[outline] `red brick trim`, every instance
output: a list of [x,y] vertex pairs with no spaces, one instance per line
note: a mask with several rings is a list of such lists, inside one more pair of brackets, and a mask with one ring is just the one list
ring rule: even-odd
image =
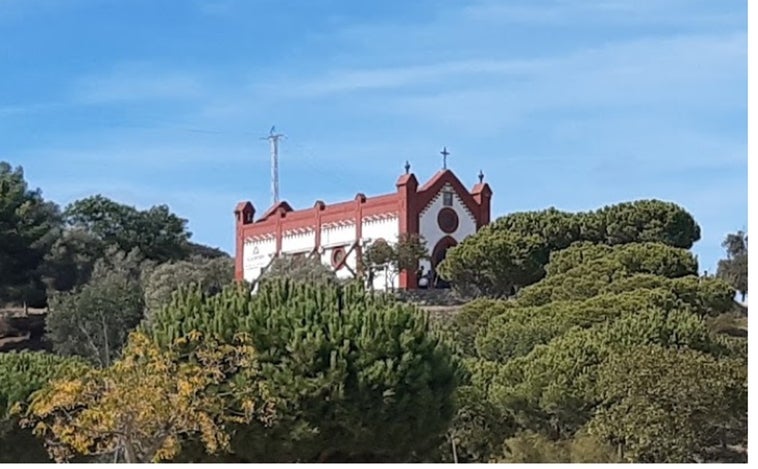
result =
[[291,206],[285,201],[281,201],[271,207],[264,213],[259,221],[265,220],[275,213],[280,212],[292,212],[293,210]]
[[235,279],[241,282],[244,278],[244,232],[245,226],[252,224],[255,213],[255,207],[248,201],[238,203],[234,210],[235,218]]
[[344,266],[347,255],[344,247],[340,246],[341,247],[336,247],[331,250],[330,259],[332,267],[336,270],[340,270]]
[[[409,174],[400,177],[396,184],[398,192],[398,234],[419,234],[419,203],[418,182],[413,174]],[[417,283],[416,272],[410,272],[404,271],[399,273],[399,287],[402,289],[413,289],[417,288]]]
[[479,207],[479,215],[477,218],[477,229],[487,225],[490,223],[491,211],[491,203],[492,191],[488,184],[484,183],[480,183],[475,185],[471,193],[475,201]]
[[[426,208],[445,185],[449,184],[466,207],[475,217],[478,230],[490,222],[490,201],[492,193],[487,184],[477,184],[470,194],[456,176],[449,170],[438,171],[427,183],[420,187],[414,174],[405,174],[398,179],[396,192],[373,197],[357,194],[354,200],[328,205],[321,201],[317,201],[312,208],[295,211],[287,202],[282,201],[269,208],[259,220],[242,223],[238,214],[236,228],[235,278],[243,279],[244,245],[245,239],[265,235],[273,235],[276,240],[276,254],[281,253],[283,233],[289,230],[308,227],[314,229],[314,251],[318,251],[322,244],[321,233],[323,226],[329,223],[349,221],[355,223],[355,235],[358,245],[355,249],[358,260],[362,258],[362,225],[364,217],[394,213],[398,218],[398,234],[419,234],[419,214]],[[416,289],[416,273],[402,272],[399,277],[400,288]],[[240,213],[248,206],[254,211],[251,204],[242,202],[235,210],[235,214]]]
[[457,195],[472,214],[476,217],[479,212],[479,206],[476,202],[473,197],[456,176],[448,169],[439,171],[426,183],[418,189],[418,201],[419,213],[423,211],[432,201],[446,184],[452,186]]

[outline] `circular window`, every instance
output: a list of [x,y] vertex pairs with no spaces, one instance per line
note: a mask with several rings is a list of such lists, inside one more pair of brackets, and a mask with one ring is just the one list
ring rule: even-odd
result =
[[437,221],[439,226],[442,231],[449,234],[455,232],[459,225],[459,219],[457,213],[452,209],[447,207],[440,210]]
[[343,247],[333,248],[331,255],[331,263],[333,268],[338,269],[341,267],[346,255],[345,251]]

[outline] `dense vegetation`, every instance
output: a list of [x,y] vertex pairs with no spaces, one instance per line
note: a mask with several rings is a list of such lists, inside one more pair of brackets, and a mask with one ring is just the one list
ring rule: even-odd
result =
[[[184,221],[162,206],[140,210],[97,196],[77,201],[62,210],[26,185],[22,171],[0,162],[0,305],[47,307],[46,328],[52,352],[0,353],[0,462],[86,461],[275,462],[684,462],[747,461],[747,342],[743,308],[733,298],[747,294],[747,234],[727,234],[717,276],[702,276],[690,248],[700,238],[700,227],[686,210],[672,203],[649,200],[620,204],[585,213],[565,213],[554,209],[506,215],[450,250],[439,271],[468,302],[458,312],[431,321],[423,311],[392,296],[365,290],[361,282],[342,282],[316,260],[305,258],[277,258],[251,296],[250,285],[232,283],[233,261],[220,250],[192,243]],[[369,276],[393,268],[410,272],[425,253],[423,239],[400,240],[394,245],[371,246],[359,272]]]

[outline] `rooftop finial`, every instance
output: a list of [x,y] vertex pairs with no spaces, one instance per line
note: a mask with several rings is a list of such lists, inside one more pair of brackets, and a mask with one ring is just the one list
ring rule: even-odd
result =
[[479,182],[480,184],[483,183],[484,175],[483,171],[480,169],[478,176]]
[[447,157],[450,153],[447,151],[446,147],[446,145],[440,153],[443,157],[443,169],[447,169]]
[[409,162],[409,161],[406,160],[405,167],[404,165],[405,170],[405,174],[409,174],[411,166]]

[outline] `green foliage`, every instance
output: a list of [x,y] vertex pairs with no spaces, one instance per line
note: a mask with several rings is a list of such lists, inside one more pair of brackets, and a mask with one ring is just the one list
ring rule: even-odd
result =
[[[675,204],[653,200],[642,200],[610,206],[597,211],[572,214],[551,208],[543,211],[514,213],[497,219],[494,223],[470,237],[449,252],[447,258],[438,268],[439,273],[464,295],[500,297],[509,295],[513,290],[533,284],[543,277],[552,252],[565,249],[577,242],[587,242],[612,246],[633,243],[658,243],[677,248],[689,249],[700,237],[700,229],[690,214]],[[685,255],[660,252],[662,248],[642,248],[642,252],[627,251],[627,256],[619,259],[630,264],[629,269],[642,272],[656,267],[673,269],[673,274],[682,275],[693,267]],[[594,251],[590,248],[585,248],[588,254],[602,255],[602,247]],[[637,254],[643,254],[648,258],[638,265]],[[655,266],[655,260],[665,262],[659,266]],[[565,260],[570,264],[570,257]]]
[[211,247],[201,244],[189,241],[186,243],[186,247],[189,258],[202,258],[206,259],[229,258],[229,254],[218,248]]
[[186,229],[186,221],[173,214],[166,205],[154,206],[147,210],[137,210],[136,208],[118,203],[100,195],[96,195],[76,201],[68,206],[64,213],[67,223],[71,226],[84,230],[93,235],[108,247],[116,247],[123,252],[129,252],[136,248],[148,259],[158,262],[163,262],[185,258],[188,253],[188,239],[190,234]]
[[[501,412],[499,408],[491,403],[477,386],[460,386],[457,391],[457,399],[460,404],[457,412],[451,424],[451,430],[446,441],[440,449],[444,462],[452,462],[457,458],[458,462],[472,462],[487,461],[490,456],[502,442],[499,437],[512,431],[513,424],[508,417]],[[452,440],[454,440],[455,448],[455,455],[452,454]]]
[[[534,236],[539,239],[542,249],[539,257],[542,264],[547,264],[550,251],[564,249],[573,243],[584,239],[582,235],[582,224],[583,214],[576,214],[560,211],[552,207],[543,211],[520,212],[513,213],[499,218],[493,224],[494,231],[498,233],[509,233],[519,238]],[[587,240],[598,242],[593,237]]]
[[455,460],[452,451],[454,439],[455,447],[455,455],[459,462],[487,462],[499,451],[505,435],[513,434],[515,430],[515,423],[508,413],[488,399],[489,385],[498,368],[498,363],[467,358],[464,362],[467,373],[456,392],[457,412],[450,425],[447,439],[439,449],[442,461],[451,463]]
[[512,306],[506,311],[491,318],[485,327],[481,327],[474,341],[476,355],[485,359],[502,361],[528,354],[536,345],[545,344],[575,327],[583,328],[614,321],[625,315],[642,314],[645,310],[656,309],[667,312],[687,305],[678,300],[675,294],[664,289],[636,290],[615,294],[603,294],[585,300],[563,301],[552,302],[538,307],[520,307]]
[[504,456],[500,462],[509,463],[565,463],[570,462],[570,456],[565,444],[553,441],[541,434],[531,431],[526,431],[506,440],[504,444]]
[[148,313],[157,311],[170,303],[172,295],[182,287],[194,284],[199,285],[206,294],[214,294],[219,292],[234,280],[234,261],[230,258],[218,257],[216,258],[196,258],[189,261],[181,261],[164,263],[151,270],[145,277],[145,303]]
[[637,289],[663,289],[672,292],[676,297],[679,305],[688,308],[693,312],[701,316],[715,316],[731,310],[734,308],[733,291],[724,281],[710,277],[706,278],[690,276],[673,279],[669,279],[643,274],[637,274],[626,278],[617,280],[602,289],[602,293],[615,293]]
[[747,235],[739,230],[736,234],[728,234],[722,245],[727,250],[727,258],[719,261],[717,272],[717,276],[725,281],[741,294],[743,303],[748,292],[748,242]]
[[259,282],[276,281],[283,279],[288,279],[299,282],[315,283],[320,284],[336,284],[338,280],[335,271],[322,263],[319,256],[291,255],[285,254],[275,258],[260,278]]
[[42,352],[9,352],[0,354],[0,394],[0,419],[8,419],[11,414],[11,410],[14,404],[25,402],[30,395],[53,379],[65,375],[75,373],[87,367],[83,362],[75,358],[69,358]]
[[228,340],[236,332],[248,333],[259,356],[262,373],[278,401],[283,403],[277,425],[269,431],[251,426],[240,429],[232,445],[234,452],[244,461],[268,461],[409,460],[436,447],[453,415],[457,368],[450,351],[440,339],[430,332],[428,320],[424,314],[387,296],[374,296],[359,286],[309,285],[287,281],[263,282],[259,291],[252,297],[244,287],[228,288],[218,296],[206,297],[196,289],[178,297],[166,308],[153,317],[149,329],[155,339],[164,346],[181,335],[196,330]]
[[176,216],[163,204],[144,211],[118,203],[99,195],[85,198],[70,204],[62,214],[56,205],[43,199],[39,190],[29,190],[21,168],[13,169],[8,163],[0,162],[0,303],[25,303],[30,306],[41,307],[47,303],[46,290],[64,292],[73,291],[88,282],[96,262],[113,250],[127,252],[137,249],[148,259],[158,262],[185,259],[191,255],[209,258],[229,257],[222,251],[187,241],[190,235],[186,228],[186,221]]
[[[668,278],[648,271],[653,269],[640,269],[636,271],[608,257],[599,257],[557,274],[550,274],[542,281],[519,292],[518,301],[519,306],[542,306],[554,301],[581,300],[608,293],[619,293],[627,291],[647,289],[663,289],[671,291],[677,295],[677,299],[701,315],[717,315],[731,309],[733,304],[733,292],[725,282],[712,278],[701,278],[691,275],[675,278]],[[569,263],[564,258],[560,262],[564,265]],[[667,267],[660,270],[673,272]],[[613,254],[613,248],[608,252]],[[643,265],[641,261],[636,266]]]
[[482,229],[475,235],[468,237],[460,244],[450,249],[445,259],[437,268],[438,273],[446,280],[464,297],[473,297],[484,296],[497,298],[509,296],[515,289],[536,282],[544,275],[545,253],[543,241],[538,237],[530,235],[524,236],[504,231],[498,231],[493,225]]
[[[687,213],[676,205],[653,201],[642,201],[605,208],[594,212],[571,214],[554,210],[515,214],[502,218],[450,251],[447,258],[454,261],[440,267],[459,289],[490,296],[506,296],[511,286],[529,286],[520,290],[516,300],[478,300],[466,306],[445,330],[468,360],[469,379],[459,391],[459,411],[454,423],[462,428],[459,441],[465,461],[544,462],[615,462],[629,459],[629,454],[613,435],[589,431],[608,406],[599,377],[609,358],[628,353],[630,358],[649,347],[694,352],[733,370],[745,370],[746,339],[714,333],[711,318],[733,309],[733,290],[723,280],[697,277],[697,260],[687,249],[699,238],[699,228]],[[714,451],[722,443],[731,449],[745,433],[739,404],[724,411],[732,439],[727,442],[704,441],[701,460],[720,460]],[[535,264],[544,270],[535,280],[518,284],[512,280],[521,273],[510,271],[493,281],[498,268]],[[513,245],[530,241],[529,250],[498,250],[496,240],[506,240]],[[623,371],[613,377],[620,394],[624,385]],[[488,429],[488,435],[477,433],[469,422]],[[494,416],[507,425],[492,425],[488,419]],[[634,414],[634,408],[628,407],[616,417]],[[741,402],[739,394],[731,392],[732,399]],[[675,426],[666,429],[674,439]]]
[[43,279],[49,290],[58,291],[70,291],[85,284],[89,280],[97,260],[103,257],[106,247],[97,237],[85,230],[76,228],[63,229],[45,256],[42,268]]
[[86,369],[86,365],[78,360],[40,352],[0,353],[0,413],[0,463],[41,462],[50,462],[42,441],[35,438],[29,430],[22,429],[17,426],[18,420],[12,412],[14,405],[26,403],[31,395],[55,378],[76,374]]
[[378,239],[365,248],[363,255],[363,261],[367,268],[371,268],[372,267],[377,268],[391,263],[394,255],[394,250],[392,245],[383,239]]
[[713,357],[693,350],[655,346],[642,346],[613,355],[599,368],[597,389],[602,400],[601,408],[588,426],[590,432],[621,447],[625,461],[638,463],[651,462],[689,463],[724,458],[724,454],[713,454],[715,449],[728,453],[728,445],[746,445],[747,423],[747,372],[744,362],[732,360],[718,360]]
[[[673,203],[654,200],[639,200],[605,207],[597,211],[588,213],[587,217],[593,220],[588,224],[598,227],[604,226],[604,239],[599,241],[611,245],[624,244],[635,242],[649,242],[660,243],[679,248],[690,249],[701,236],[700,227],[686,210]],[[589,237],[584,239],[594,241]]]
[[542,433],[553,439],[570,437],[592,417],[598,402],[597,369],[609,355],[617,351],[632,350],[647,345],[677,348],[688,348],[718,355],[727,353],[711,335],[704,321],[691,313],[676,311],[649,310],[625,315],[611,323],[602,323],[586,329],[573,328],[544,345],[539,345],[526,355],[505,362],[493,380],[490,398],[511,413],[522,428]]
[[553,441],[541,434],[530,431],[525,431],[507,439],[504,445],[504,455],[497,462],[512,463],[619,463],[618,457],[611,446],[591,436],[581,434],[567,440]]
[[395,243],[390,243],[383,239],[379,239],[367,246],[362,254],[361,265],[364,274],[368,280],[368,284],[373,286],[373,279],[376,274],[383,271],[388,285],[391,277],[402,272],[410,272],[414,274],[418,270],[420,260],[430,258],[425,240],[417,234],[401,234]]
[[536,345],[546,343],[566,330],[566,324],[570,324],[567,319],[558,314],[543,314],[534,308],[521,308],[513,310],[513,314],[504,314],[496,317],[485,327],[474,341],[476,356],[491,360],[501,361],[528,354]]
[[464,356],[475,356],[476,352],[475,347],[475,339],[482,329],[487,326],[491,318],[502,315],[515,306],[515,302],[482,298],[477,300],[472,301],[463,306],[459,312],[452,317],[450,326],[447,331],[453,342]]
[[0,160],[0,303],[11,302],[24,302],[34,306],[42,306],[45,302],[44,286],[40,280],[39,270],[46,252],[53,243],[61,221],[59,210],[55,204],[44,200],[39,190],[29,190],[21,167],[14,169],[7,163]]
[[700,239],[700,228],[689,213],[676,204],[655,200],[640,200],[608,206],[596,211],[575,213],[562,212],[552,208],[543,211],[514,213],[497,219],[494,224],[498,230],[514,233],[522,236],[535,235],[539,236],[544,240],[548,252],[564,249],[578,241],[587,241],[598,244],[616,245],[637,242],[652,242],[687,249]]
[[147,265],[136,251],[129,254],[115,253],[97,262],[90,282],[75,291],[56,294],[52,299],[47,320],[48,335],[56,352],[65,355],[77,355],[85,358],[101,367],[106,367],[117,357],[131,330],[136,327],[143,318],[144,308],[143,292],[140,281],[142,271]]
[[632,243],[618,246],[600,245],[585,242],[573,245],[563,250],[553,252],[550,257],[550,262],[547,267],[548,277],[568,272],[582,265],[593,265],[602,259],[605,264],[615,264],[618,270],[622,270],[631,273],[645,273],[670,278],[674,278],[698,274],[697,260],[692,253],[684,249],[671,247],[660,243]]
[[429,255],[425,240],[421,236],[414,234],[409,234],[405,233],[400,235],[397,242],[393,247],[393,262],[395,270],[399,272],[407,271],[415,273],[418,268],[420,260],[428,258]]

